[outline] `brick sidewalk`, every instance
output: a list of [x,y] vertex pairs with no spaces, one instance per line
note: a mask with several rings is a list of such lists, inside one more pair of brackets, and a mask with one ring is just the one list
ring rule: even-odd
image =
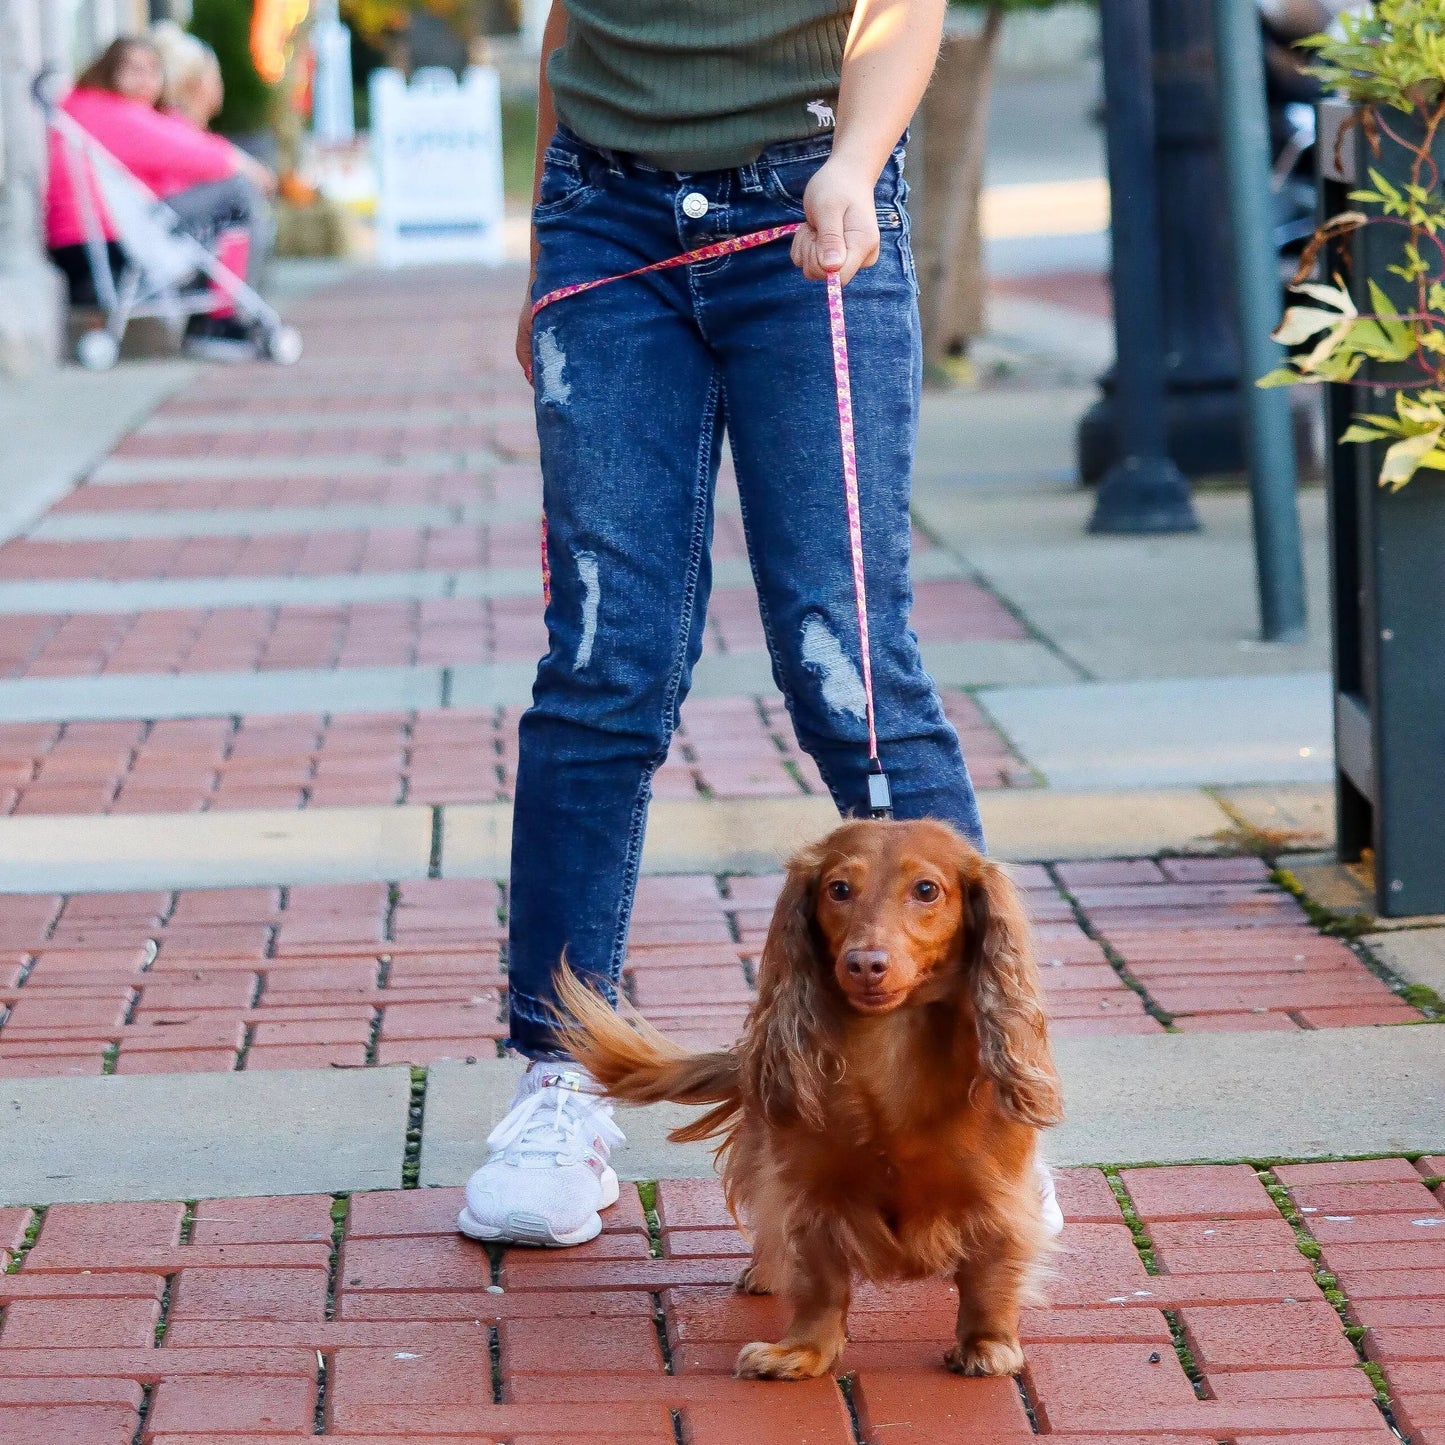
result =
[[[0,1445],[253,1445],[319,1436],[359,1445],[402,1439],[500,1445],[883,1445],[1064,1436],[1079,1442],[1369,1442],[1445,1440],[1445,1212],[1438,1197],[1445,1160],[1067,1172],[1060,1181],[1070,1225],[1049,1306],[1027,1316],[1028,1367],[1021,1381],[957,1381],[940,1368],[952,1312],[945,1283],[861,1292],[843,1380],[782,1387],[730,1380],[738,1343],[777,1328],[776,1305],[731,1294],[742,1246],[709,1180],[626,1189],[600,1240],[573,1253],[488,1252],[455,1236],[456,1190],[28,1208],[25,1194],[0,1219]],[[298,309],[309,349],[300,368],[209,370],[162,407],[28,535],[0,547],[0,676],[25,689],[95,678],[95,692],[176,679],[317,670],[328,685],[360,668],[434,669],[446,705],[455,671],[478,663],[525,669],[546,645],[535,573],[540,488],[526,391],[510,356],[516,277],[442,272],[355,276]],[[483,878],[0,895],[0,1079],[146,1075],[348,1069],[496,1056],[505,1027],[504,888]],[[1020,866],[1058,1037],[1408,1026],[1424,1018],[1365,949],[1321,930],[1257,858],[1160,856]],[[127,814],[158,839],[186,813],[504,802],[511,797],[519,704],[393,707],[354,694],[334,711],[120,714],[0,721],[0,816]],[[629,1005],[694,1047],[732,1041],[754,994],[756,959],[781,879],[732,873],[643,878],[624,983]],[[672,800],[805,799],[823,788],[765,680],[761,692],[692,697],[656,792]],[[915,626],[926,645],[1018,646],[1033,634],[983,580],[921,533]],[[766,656],[735,503],[724,479],[704,660],[766,679]],[[981,789],[1036,787],[1041,781],[964,689],[944,693]]]
[[[0,899],[0,1077],[355,1066],[495,1056],[505,1032],[505,977],[499,961],[504,891],[486,881],[421,880],[402,883]],[[1143,859],[1016,868],[1035,921],[1055,1036],[1206,1030],[1270,1030],[1406,1023],[1422,1019],[1345,942],[1316,932],[1293,897],[1267,881],[1264,865],[1253,859]],[[634,1006],[685,1044],[712,1048],[734,1040],[754,993],[755,966],[781,878],[701,876],[642,879],[623,984]]]
[[[436,804],[511,800],[514,784],[519,707],[426,709],[399,713],[315,714],[132,722],[0,724],[0,814],[183,812],[236,808],[285,808],[410,802]],[[737,798],[827,794],[811,758],[799,748],[779,699],[690,699],[667,761],[653,777],[654,796]],[[965,692],[945,691],[944,711],[958,730],[979,788],[1030,785],[1033,777]]]
[[773,1445],[971,1445],[1056,1436],[1084,1445],[1300,1441],[1302,1445],[1399,1445],[1391,1423],[1418,1445],[1445,1441],[1445,1158],[1336,1164],[1063,1171],[1058,1184],[1068,1222],[1046,1306],[1025,1312],[1026,1371],[1018,1380],[959,1380],[941,1368],[955,1309],[946,1282],[859,1289],[841,1379],[777,1385],[730,1378],[738,1345],[779,1331],[781,1307],[730,1288],[746,1252],[713,1181],[685,1180],[625,1191],[597,1242],[564,1253],[488,1250],[455,1235],[459,1190],[94,1206],[0,1210],[0,1241],[15,1253],[0,1281],[0,1443],[26,1445],[49,1436],[70,1445],[248,1445],[321,1436],[355,1445],[397,1440],[534,1445],[728,1445],[751,1438]]

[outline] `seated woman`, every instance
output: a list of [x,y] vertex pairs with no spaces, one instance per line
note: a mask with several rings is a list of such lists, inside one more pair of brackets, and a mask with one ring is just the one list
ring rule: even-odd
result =
[[[262,192],[275,186],[269,171],[225,139],[197,127],[192,121],[158,110],[164,80],[159,50],[146,38],[123,37],[113,42],[79,78],[61,107],[124,166],[166,202],[179,217],[183,230],[211,248],[225,232],[240,231],[248,240],[221,258],[249,280],[269,224]],[[69,278],[73,301],[94,302],[82,207],[70,151],[52,131],[45,231],[51,258]],[[186,349],[193,354],[236,360],[255,353],[249,335],[223,304],[211,315],[193,317],[187,326]],[[114,269],[124,262],[103,209],[100,219]]]

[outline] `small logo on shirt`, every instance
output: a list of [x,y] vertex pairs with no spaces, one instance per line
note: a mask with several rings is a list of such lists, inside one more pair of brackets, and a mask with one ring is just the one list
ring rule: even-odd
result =
[[819,128],[833,128],[835,124],[835,114],[832,106],[821,100],[807,102],[806,109],[815,119]]

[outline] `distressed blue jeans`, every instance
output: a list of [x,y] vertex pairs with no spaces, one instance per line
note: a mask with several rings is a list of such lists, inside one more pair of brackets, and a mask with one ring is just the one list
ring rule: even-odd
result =
[[[772,670],[796,731],[843,814],[866,813],[867,742],[825,290],[794,268],[786,242],[616,283],[554,303],[536,317],[533,338],[535,404],[549,533],[549,641],[520,730],[509,914],[510,1043],[533,1058],[552,1052],[553,973],[563,952],[580,975],[614,998],[624,956],[654,769],[664,760],[701,647],[710,586],[715,482],[724,432],[729,440]],[[888,164],[875,192],[882,252],[844,291],[857,437],[878,732],[897,817],[941,817],[981,842],[979,815],[967,769],[909,625],[910,480],[920,388],[919,325],[900,150]],[[828,138],[776,145],[742,169],[678,174],[590,146],[562,130],[548,146],[535,221],[540,250],[534,299],[559,287],[609,276],[729,237],[803,219],[803,188],[828,155]]]

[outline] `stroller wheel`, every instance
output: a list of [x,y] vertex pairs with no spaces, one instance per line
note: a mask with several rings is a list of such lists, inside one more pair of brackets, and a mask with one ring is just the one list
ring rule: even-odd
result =
[[265,340],[266,353],[277,365],[289,366],[296,364],[301,358],[303,351],[303,341],[300,333],[294,326],[282,325],[268,333]]
[[91,371],[104,371],[114,366],[119,356],[119,343],[109,331],[102,329],[93,329],[83,333],[76,344],[76,357],[81,366]]

